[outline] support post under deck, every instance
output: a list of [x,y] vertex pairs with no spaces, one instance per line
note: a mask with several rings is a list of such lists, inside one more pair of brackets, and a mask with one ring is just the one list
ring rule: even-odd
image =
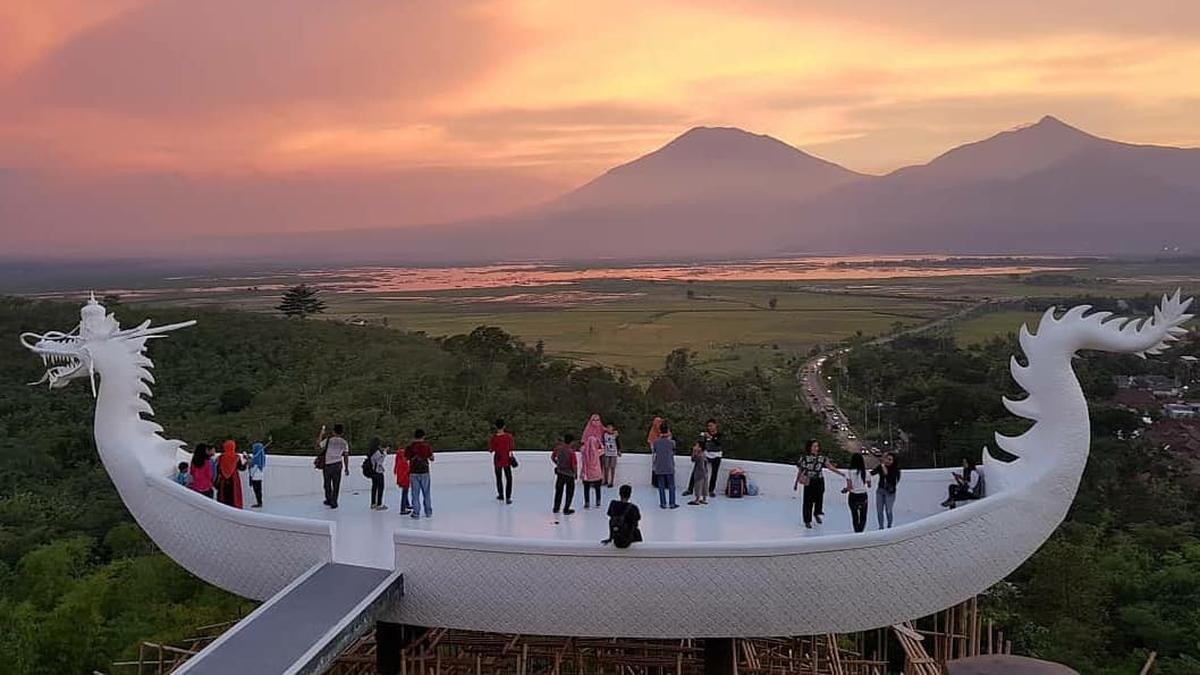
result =
[[704,675],[734,675],[734,638],[706,638],[703,642]]
[[378,673],[382,675],[399,675],[401,671],[401,656],[404,649],[427,633],[429,629],[424,627],[378,621],[375,627],[376,649],[376,662]]

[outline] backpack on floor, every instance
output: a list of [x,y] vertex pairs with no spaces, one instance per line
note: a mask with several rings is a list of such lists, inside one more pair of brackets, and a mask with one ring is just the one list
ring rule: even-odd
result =
[[726,494],[728,498],[742,498],[746,490],[746,477],[742,474],[735,474],[731,473],[727,481]]

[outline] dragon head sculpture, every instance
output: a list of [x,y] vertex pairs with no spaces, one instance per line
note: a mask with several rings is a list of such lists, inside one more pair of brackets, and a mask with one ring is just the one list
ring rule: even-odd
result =
[[121,330],[117,320],[92,296],[81,310],[80,324],[69,332],[52,331],[42,334],[27,332],[21,334],[20,339],[24,346],[42,358],[47,369],[41,379],[31,384],[36,385],[47,383],[50,388],[62,388],[72,381],[86,376],[91,380],[93,395],[96,394],[96,372],[105,352],[116,349],[129,353],[139,353],[144,347],[146,339],[163,336],[170,331],[193,325],[195,320],[150,328],[149,320],[133,329]]

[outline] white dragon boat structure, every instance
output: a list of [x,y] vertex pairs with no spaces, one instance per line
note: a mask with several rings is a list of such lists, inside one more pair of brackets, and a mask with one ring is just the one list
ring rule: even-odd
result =
[[[1044,313],[1035,335],[1023,326],[1019,336],[1026,363],[1012,359],[1011,374],[1028,396],[1003,402],[1012,413],[1033,422],[1024,435],[996,440],[1015,460],[1003,462],[984,450],[987,497],[946,511],[938,506],[949,482],[949,469],[910,470],[903,473],[897,527],[855,534],[828,519],[824,530],[809,533],[799,526],[799,501],[791,501],[794,469],[786,465],[725,460],[748,471],[761,488],[761,497],[719,501],[714,507],[658,511],[648,488],[638,487],[647,541],[622,551],[597,544],[606,524],[602,512],[581,512],[559,521],[549,517],[550,470],[526,456],[518,473],[517,509],[494,501],[487,453],[443,453],[434,465],[435,518],[416,521],[366,509],[366,498],[345,497],[337,513],[319,506],[321,481],[309,457],[271,456],[266,475],[268,506],[264,511],[228,508],[174,483],[167,475],[186,453],[180,441],[166,439],[151,418],[152,363],[144,352],[149,341],[192,323],[125,329],[93,299],[82,308],[80,326],[68,333],[23,334],[20,340],[49,366],[42,381],[54,389],[80,378],[90,378],[96,398],[95,441],[101,460],[131,514],[165,553],[197,576],[248,599],[268,599],[321,563],[330,561],[401,570],[405,595],[384,612],[388,621],[414,625],[531,634],[659,638],[767,636],[849,632],[893,624],[951,606],[999,582],[1032,554],[1065,518],[1089,456],[1089,408],[1070,364],[1078,349],[1154,355],[1183,332],[1189,304],[1177,291],[1145,319],[1116,318],[1081,307]],[[646,457],[627,454],[620,467],[645,483]],[[342,491],[360,490],[365,482],[356,475]]]

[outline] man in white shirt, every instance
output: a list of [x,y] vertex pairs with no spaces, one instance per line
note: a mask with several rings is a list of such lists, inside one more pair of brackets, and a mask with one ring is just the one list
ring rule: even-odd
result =
[[338,499],[342,474],[349,475],[349,455],[350,449],[348,441],[343,437],[344,429],[342,424],[335,424],[333,428],[333,435],[327,437],[326,428],[323,424],[317,440],[317,447],[324,455],[323,474],[323,481],[325,498],[323,503],[327,506],[334,509],[338,508]]

